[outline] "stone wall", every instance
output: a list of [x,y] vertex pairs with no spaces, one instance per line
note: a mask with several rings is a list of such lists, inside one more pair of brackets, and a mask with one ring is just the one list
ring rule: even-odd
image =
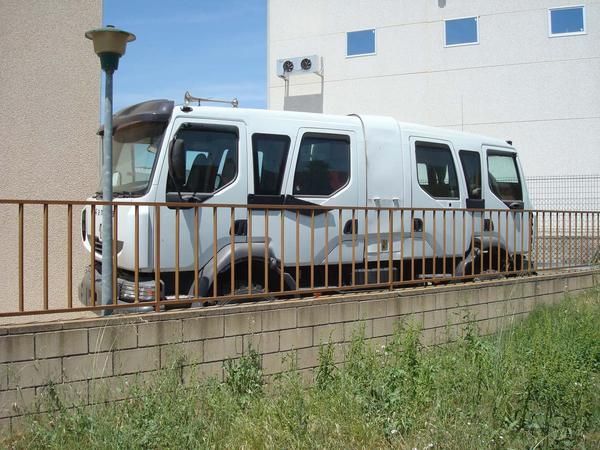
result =
[[286,369],[289,358],[294,358],[298,369],[308,377],[317,365],[320,344],[335,342],[336,360],[342,362],[347,344],[355,331],[364,330],[365,336],[373,345],[384,345],[399,320],[413,321],[422,327],[422,344],[429,345],[447,342],[460,334],[469,320],[475,320],[482,334],[492,333],[523,317],[539,304],[551,304],[561,299],[566,292],[577,293],[598,284],[597,270],[435,287],[427,287],[220,307],[95,319],[86,319],[40,324],[7,326],[0,328],[0,430],[16,430],[28,414],[40,411],[39,401],[51,385],[67,406],[92,404],[99,401],[124,399],[130,382],[147,382],[157,375],[159,369],[178,363],[182,365],[182,377],[188,383],[198,378],[213,376],[223,379],[223,361],[241,356],[251,346],[261,354],[264,373],[271,376]]

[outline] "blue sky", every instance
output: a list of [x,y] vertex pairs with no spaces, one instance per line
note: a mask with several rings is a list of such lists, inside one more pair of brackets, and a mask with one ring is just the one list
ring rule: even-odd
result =
[[110,24],[136,34],[137,40],[129,44],[114,79],[114,111],[130,104],[154,98],[169,98],[181,104],[186,89],[196,96],[230,99],[237,96],[241,107],[266,108],[266,0],[104,0],[104,12],[103,25]]

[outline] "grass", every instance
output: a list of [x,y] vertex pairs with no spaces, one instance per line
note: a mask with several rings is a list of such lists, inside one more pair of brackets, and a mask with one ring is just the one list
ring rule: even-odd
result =
[[384,348],[373,348],[358,334],[350,344],[343,367],[334,364],[333,347],[323,345],[313,383],[306,385],[294,366],[266,386],[260,367],[260,357],[252,350],[242,359],[227,362],[225,383],[212,380],[190,386],[182,385],[178,368],[164,371],[151,386],[132,386],[130,400],[81,408],[63,408],[57,395],[49,398],[57,412],[30,420],[24,433],[3,444],[15,448],[319,448],[405,448],[412,449],[599,448],[600,437],[600,288],[576,298],[567,298],[558,305],[536,309],[527,319],[516,326],[490,337],[479,337],[475,325],[470,325],[458,341],[441,347],[423,348],[419,342],[419,330],[409,325],[402,326]]

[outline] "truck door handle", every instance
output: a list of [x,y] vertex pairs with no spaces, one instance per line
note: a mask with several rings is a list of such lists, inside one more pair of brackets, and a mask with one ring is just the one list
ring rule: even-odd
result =
[[232,231],[235,236],[246,236],[247,234],[247,220],[245,219],[234,220],[233,230],[231,230],[230,229],[230,234],[232,234]]
[[419,218],[414,218],[413,221],[413,228],[414,232],[422,232],[423,230],[423,220]]
[[[355,219],[353,220],[348,220],[345,224],[343,230],[343,234],[353,234],[353,229],[355,233],[358,229],[358,221],[359,220]],[[353,223],[354,223],[354,227],[353,228]]]

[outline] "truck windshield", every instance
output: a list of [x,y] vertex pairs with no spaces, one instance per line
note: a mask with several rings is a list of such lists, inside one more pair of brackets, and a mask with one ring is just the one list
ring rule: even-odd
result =
[[112,181],[114,195],[143,195],[147,190],[166,126],[165,122],[140,122],[119,128],[115,132],[113,138],[113,166]]

